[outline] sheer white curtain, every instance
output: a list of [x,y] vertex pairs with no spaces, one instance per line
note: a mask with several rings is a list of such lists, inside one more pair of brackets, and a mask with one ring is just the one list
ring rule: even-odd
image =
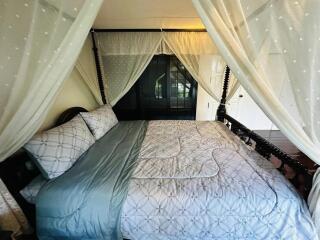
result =
[[156,32],[116,32],[112,33],[101,33],[97,34],[98,44],[104,70],[106,94],[109,101],[112,106],[116,104],[130,89],[138,79],[146,68],[157,51],[161,41],[161,34]]
[[[115,105],[130,89],[138,79],[146,68],[155,54],[174,54],[183,64],[198,83],[217,101],[219,101],[222,93],[223,77],[218,78],[218,73],[214,67],[209,70],[213,73],[208,78],[207,73],[202,67],[212,63],[212,66],[219,66],[213,61],[220,59],[216,48],[209,36],[207,32],[110,32],[106,33],[97,33],[98,44],[104,70],[105,80],[105,87],[108,99],[111,105]],[[233,76],[230,81],[230,86],[228,95],[229,100],[239,85]],[[221,58],[218,65],[224,68],[225,64]]]
[[77,60],[75,67],[77,71],[78,71],[92,93],[98,103],[98,104],[103,105],[103,102],[101,97],[99,85],[97,77],[96,66],[92,48],[92,41],[90,35],[89,35],[86,40],[83,46],[80,54]]
[[41,125],[47,112],[59,90],[62,83],[71,71],[87,35],[103,0],[72,0],[68,1],[60,0],[44,0],[22,1],[1,0],[0,6],[0,79],[0,162],[13,153],[29,140]]
[[[165,43],[167,44],[169,48],[177,57],[187,69],[193,77],[206,92],[217,101],[220,101],[221,95],[222,94],[223,78],[216,78],[213,74],[209,79],[203,74],[201,65],[206,65],[207,62],[212,63],[216,61],[220,62],[214,66],[220,66],[224,65],[222,59],[217,58],[218,54],[217,48],[215,46],[207,32],[164,32],[163,34]],[[230,99],[238,86],[237,82],[235,78],[230,78],[230,87],[228,93],[228,99]],[[212,74],[221,69],[212,69]]]
[[0,180],[0,228],[1,230],[12,231],[13,233],[12,235],[13,239],[24,233],[26,234],[32,232],[32,230],[28,223],[27,219],[19,206],[13,197],[10,193],[5,185],[1,179]]
[[[273,0],[245,0],[241,1],[227,0],[193,0],[194,5],[214,42],[241,84],[261,108],[288,138],[302,151],[318,164],[320,163],[320,146],[319,142],[320,132],[320,39],[320,16],[319,12],[320,6],[320,1],[316,0],[277,1]],[[320,231],[319,179],[315,177],[312,191],[309,197],[309,205],[314,219]]]
[[[221,55],[217,55],[215,56],[214,57],[214,61],[212,73],[210,81],[212,82],[213,87],[212,87],[215,92],[216,92],[219,97],[220,95],[219,102],[220,102],[221,97],[223,90],[225,73],[226,71],[226,63],[222,57]],[[233,96],[237,90],[240,85],[239,83],[232,72],[230,72],[229,77],[229,83],[227,91],[226,102],[227,103]]]

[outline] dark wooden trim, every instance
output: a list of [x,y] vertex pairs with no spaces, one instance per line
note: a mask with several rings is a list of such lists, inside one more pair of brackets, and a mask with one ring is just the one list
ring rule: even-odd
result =
[[303,165],[295,159],[292,158],[286,153],[273,144],[268,141],[253,131],[249,129],[235,119],[225,113],[224,123],[229,127],[231,131],[240,137],[246,144],[252,146],[254,141],[254,146],[255,150],[261,155],[269,161],[272,155],[281,161],[281,164],[278,168],[279,171],[285,175],[286,175],[286,171],[285,166],[286,165],[293,169],[295,173],[293,177],[289,179],[292,183],[300,192],[306,198],[311,189],[312,185],[312,181],[314,170],[310,170]]
[[78,114],[81,112],[88,112],[85,108],[81,107],[72,107],[66,110],[62,113],[61,113],[56,122],[55,126],[59,126],[69,121],[73,118]]
[[292,168],[300,173],[309,174],[309,170],[304,166],[300,163],[292,158],[286,153],[281,150],[276,146],[265,139],[256,133],[252,130],[249,129],[238,121],[232,117],[227,114],[225,116],[225,120],[226,120],[232,132],[240,134],[239,133],[238,131],[241,131],[241,137],[246,136],[246,143],[250,143],[248,142],[252,140],[256,143],[257,152],[267,158],[271,158],[270,157],[271,154],[284,161],[283,165],[284,164],[287,163],[291,165]]
[[96,42],[94,34],[94,30],[91,31],[91,35],[93,46],[92,51],[93,49],[95,61],[96,67],[97,76],[100,92],[103,104],[106,104],[106,98],[104,90],[104,86],[103,79],[100,62],[99,58],[98,51],[96,44]]
[[207,32],[206,29],[93,29],[95,33],[96,32]]
[[216,119],[219,121],[224,122],[225,116],[227,112],[226,111],[226,106],[225,108],[227,94],[228,90],[229,81],[230,73],[230,68],[227,66],[226,66],[224,79],[223,92],[221,98],[220,103],[218,107],[216,115]]

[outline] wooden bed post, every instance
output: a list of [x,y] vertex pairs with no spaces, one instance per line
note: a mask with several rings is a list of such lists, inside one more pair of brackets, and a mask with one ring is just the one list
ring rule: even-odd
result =
[[103,104],[106,104],[106,98],[104,90],[104,86],[102,74],[100,62],[99,58],[98,51],[96,44],[94,33],[94,32],[93,28],[91,31],[91,35],[93,46],[92,51],[93,49],[95,61],[96,67],[97,76],[100,92]]
[[223,92],[221,97],[220,104],[217,110],[216,116],[216,120],[223,122],[224,122],[225,117],[226,113],[226,106],[225,108],[227,94],[228,90],[229,79],[230,73],[230,69],[227,64],[227,66],[226,67],[224,79]]

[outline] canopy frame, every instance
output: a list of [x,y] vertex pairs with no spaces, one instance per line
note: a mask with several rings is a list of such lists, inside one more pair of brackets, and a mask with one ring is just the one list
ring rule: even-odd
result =
[[97,77],[100,93],[103,104],[107,104],[106,97],[104,89],[104,84],[102,72],[100,62],[98,50],[96,43],[95,36],[95,30],[93,29],[91,29],[91,33],[92,45],[93,45],[92,49],[94,54],[94,57],[96,68]]

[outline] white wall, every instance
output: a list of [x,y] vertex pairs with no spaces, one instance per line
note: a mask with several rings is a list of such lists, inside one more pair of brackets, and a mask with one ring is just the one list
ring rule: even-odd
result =
[[198,88],[197,111],[196,114],[196,120],[214,120],[216,115],[216,111],[218,106],[217,98],[219,100],[222,93],[223,84],[224,83],[220,80],[224,78],[225,64],[224,60],[220,55],[216,54],[217,55],[205,55],[200,57],[199,67],[199,71],[203,80],[210,84],[208,86],[217,97],[216,99],[212,98],[200,85]]
[[[234,95],[230,100],[226,106],[228,114],[236,119],[252,130],[263,130],[278,129],[274,125],[263,112],[244,89],[240,86]],[[198,86],[197,104],[196,117],[197,120],[214,120],[216,115],[216,111],[218,107],[219,103],[214,99],[199,85]],[[200,60],[200,71],[202,76],[206,81],[211,82],[209,78],[213,76],[223,78],[223,71],[221,71],[221,68],[217,68],[217,64],[225,64],[223,63],[218,63],[219,59],[220,58],[204,57]],[[212,85],[211,88],[218,87]],[[222,86],[218,86],[222,88]]]
[[[199,120],[215,120],[216,102],[198,83],[197,105],[196,112],[196,119]],[[214,58],[210,56],[201,56],[200,63],[200,70],[199,70],[203,79],[208,82],[212,82],[210,80],[212,73],[215,58]]]
[[[230,100],[226,106],[228,114],[236,119],[249,128],[253,130],[263,130],[278,129],[268,118],[258,106],[252,99],[246,91],[240,86],[234,95]],[[196,120],[214,120],[219,103],[216,101],[209,95],[198,85],[197,106],[197,111]]]
[[208,121],[213,120],[215,119],[216,111],[218,105],[216,101],[200,86],[198,85],[197,101],[196,116],[196,120]]
[[51,128],[55,123],[55,122],[62,112],[71,107],[79,106],[88,109],[86,110],[91,110],[97,108],[98,104],[85,83],[82,78],[78,71],[74,69],[69,78],[65,82],[60,93],[59,93],[44,122],[39,131]]
[[227,110],[229,115],[233,117],[249,128],[253,130],[264,130],[277,129],[276,127],[253,100],[245,90],[240,86],[239,88],[227,106]]

